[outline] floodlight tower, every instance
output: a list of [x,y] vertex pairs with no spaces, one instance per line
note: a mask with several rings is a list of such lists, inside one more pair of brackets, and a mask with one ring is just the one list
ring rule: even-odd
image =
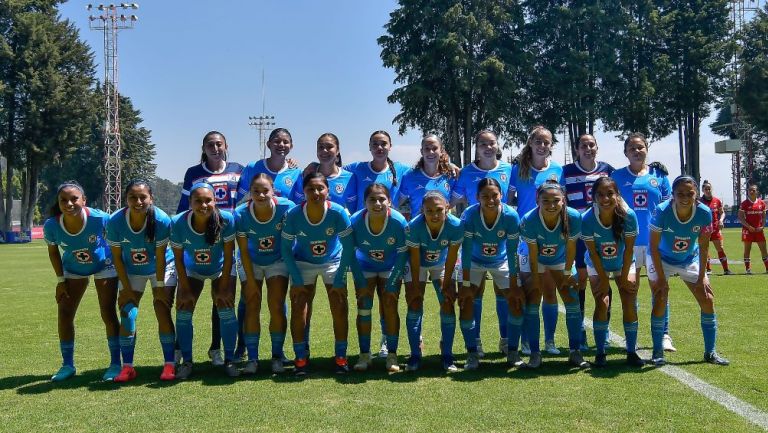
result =
[[261,151],[261,157],[263,160],[266,156],[266,151],[267,147],[264,138],[264,131],[271,129],[276,125],[274,115],[265,115],[265,74],[263,69],[262,71],[262,81],[261,85],[262,101],[262,115],[258,116],[248,116],[249,121],[248,125],[256,128],[259,132],[259,147]]
[[86,10],[95,12],[99,15],[89,15],[89,29],[103,31],[104,49],[104,108],[105,112],[104,135],[104,154],[105,187],[103,195],[103,201],[104,211],[113,212],[121,207],[121,141],[119,119],[118,64],[117,38],[118,30],[132,29],[138,18],[135,14],[126,15],[126,11],[138,9],[138,3],[121,3],[119,4],[100,4],[96,5],[88,4]]

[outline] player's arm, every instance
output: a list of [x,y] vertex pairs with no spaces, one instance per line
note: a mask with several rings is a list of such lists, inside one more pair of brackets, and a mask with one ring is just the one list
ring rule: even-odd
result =
[[751,226],[746,220],[746,214],[743,209],[739,209],[738,214],[738,218],[743,227],[747,229],[747,230],[751,232],[754,231],[754,227]]

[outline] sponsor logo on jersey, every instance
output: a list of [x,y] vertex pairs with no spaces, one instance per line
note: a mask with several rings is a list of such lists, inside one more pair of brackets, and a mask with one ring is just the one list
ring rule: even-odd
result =
[[88,249],[79,249],[72,252],[73,257],[77,260],[78,263],[83,264],[92,264],[92,255]]
[[324,256],[327,250],[327,245],[326,241],[313,241],[310,245],[310,249],[314,257],[320,257]]

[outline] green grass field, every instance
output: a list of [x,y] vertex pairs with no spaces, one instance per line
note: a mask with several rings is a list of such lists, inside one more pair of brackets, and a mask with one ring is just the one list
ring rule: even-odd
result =
[[[444,375],[438,360],[439,321],[434,296],[429,296],[425,309],[425,366],[416,374],[404,372],[388,375],[380,359],[369,372],[337,376],[330,370],[333,347],[328,301],[318,294],[312,326],[313,374],[301,380],[288,374],[272,377],[265,359],[257,376],[231,379],[210,365],[205,352],[209,343],[210,296],[202,296],[195,317],[195,357],[198,362],[191,380],[164,384],[158,378],[162,359],[151,301],[146,297],[139,316],[136,361],[139,378],[126,385],[100,382],[108,361],[104,333],[92,286],[82,302],[77,320],[76,361],[78,376],[59,385],[47,381],[60,364],[56,327],[54,279],[43,243],[0,246],[0,296],[0,406],[0,432],[55,431],[150,432],[341,431],[584,431],[757,431],[761,429],[650,366],[640,370],[625,368],[623,350],[611,349],[608,368],[579,371],[567,365],[567,355],[546,358],[542,368],[534,372],[506,369],[503,357],[495,351],[498,337],[493,296],[485,295],[483,338],[487,354],[478,371]],[[743,265],[731,265],[737,276],[723,276],[718,264],[712,277],[719,322],[718,350],[733,362],[728,368],[702,363],[703,346],[696,302],[679,279],[671,279],[672,333],[678,352],[667,356],[670,362],[768,413],[767,332],[768,279],[755,249],[752,256],[757,275],[745,276]],[[640,304],[640,346],[649,347],[649,289],[644,280]],[[727,251],[731,260],[742,260],[738,230],[725,230]],[[557,346],[567,346],[564,316],[559,317]],[[350,331],[350,362],[356,362],[357,334]],[[620,309],[616,305],[611,330],[621,334]],[[407,337],[401,330],[401,362],[406,361]],[[262,359],[269,353],[269,337],[262,337]],[[457,328],[456,353],[463,354],[463,344]],[[374,326],[373,347],[381,332]],[[587,309],[590,316],[593,302],[590,295]],[[290,338],[285,347],[290,357]]]

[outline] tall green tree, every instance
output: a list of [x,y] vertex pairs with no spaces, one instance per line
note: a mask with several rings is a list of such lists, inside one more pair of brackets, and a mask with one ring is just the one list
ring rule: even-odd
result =
[[768,132],[768,4],[764,9],[758,12],[753,20],[743,28],[742,49],[738,59],[742,72],[739,83],[736,101],[750,123],[761,131]]
[[522,37],[524,23],[522,9],[516,0],[483,1],[441,0],[401,0],[385,27],[387,33],[378,39],[384,66],[395,69],[397,87],[387,101],[401,105],[401,112],[393,119],[402,134],[408,127],[443,135],[454,162],[467,164],[471,159],[471,142],[474,133],[481,129],[492,128],[502,137],[519,137],[525,133],[524,116],[529,53],[525,49]]
[[[8,0],[0,4],[0,71],[3,88],[2,100],[3,108],[0,123],[0,140],[3,144],[3,154],[9,159],[8,170],[17,167],[22,174],[22,208],[21,225],[24,230],[32,225],[39,194],[39,177],[44,166],[50,162],[64,156],[87,137],[89,120],[93,114],[91,104],[84,103],[89,94],[94,72],[93,56],[88,47],[80,40],[78,31],[71,22],[61,19],[55,8],[60,1]],[[5,230],[10,229],[10,219],[6,200]]]

